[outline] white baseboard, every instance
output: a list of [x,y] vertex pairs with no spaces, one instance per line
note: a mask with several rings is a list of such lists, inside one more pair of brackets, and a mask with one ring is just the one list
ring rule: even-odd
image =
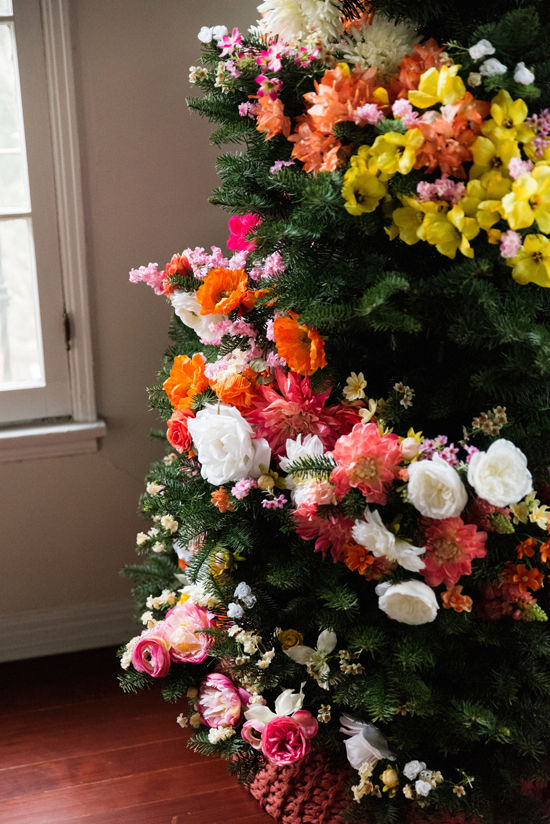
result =
[[132,606],[127,600],[121,601],[77,606],[47,610],[32,610],[14,615],[0,616],[0,662],[18,660],[122,644],[140,632],[132,615]]

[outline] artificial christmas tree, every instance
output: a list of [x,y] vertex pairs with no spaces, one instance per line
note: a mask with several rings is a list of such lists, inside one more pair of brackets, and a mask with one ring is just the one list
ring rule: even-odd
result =
[[170,452],[151,468],[141,506],[154,525],[137,539],[142,562],[129,568],[145,630],[122,651],[123,687],[134,690],[160,682],[165,699],[191,705],[179,720],[197,728],[190,742],[201,752],[224,755],[243,781],[264,798],[267,779],[288,775],[291,810],[281,820],[305,820],[295,787],[334,786],[334,799],[310,820],[340,820],[343,784],[349,787],[346,816],[359,821],[535,824],[548,820],[544,798],[548,764],[550,649],[547,621],[550,425],[550,240],[550,67],[544,47],[550,33],[542,3],[365,3],[360,0],[264,0],[261,21],[246,34],[220,26],[200,30],[204,55],[189,77],[204,92],[188,104],[218,124],[212,141],[237,144],[217,161],[221,183],[211,200],[230,212],[228,256],[219,249],[185,249],[160,271],[153,264],[130,273],[168,298],[174,310],[170,347],[151,399],[165,423]]

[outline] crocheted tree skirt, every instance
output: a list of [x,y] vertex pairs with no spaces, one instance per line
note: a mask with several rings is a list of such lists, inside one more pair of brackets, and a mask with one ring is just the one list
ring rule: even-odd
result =
[[307,758],[295,764],[285,767],[277,767],[269,764],[259,772],[250,787],[251,794],[257,799],[264,810],[280,824],[344,824],[340,813],[350,804],[347,789],[350,772],[332,769],[323,754],[313,751]]

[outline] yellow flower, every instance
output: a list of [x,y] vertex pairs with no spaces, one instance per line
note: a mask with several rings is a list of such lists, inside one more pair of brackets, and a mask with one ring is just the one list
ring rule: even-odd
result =
[[403,134],[396,132],[388,132],[377,137],[372,147],[371,152],[372,161],[380,172],[392,176],[398,172],[404,175],[408,174],[412,169],[416,160],[417,151],[424,142],[424,138],[419,129],[412,129]]
[[518,144],[515,140],[504,140],[492,139],[479,135],[471,146],[474,163],[470,171],[470,179],[482,177],[484,174],[493,170],[498,170],[508,174],[508,165],[511,158],[520,156],[520,152]]
[[282,630],[278,635],[278,639],[282,647],[283,651],[295,646],[299,646],[303,645],[303,634],[294,629],[288,629],[286,630]]
[[342,190],[342,195],[345,200],[345,208],[351,215],[358,215],[375,211],[380,202],[387,192],[387,187],[381,179],[367,170],[359,171],[352,167],[344,174],[344,184]]
[[457,76],[460,65],[443,66],[439,72],[434,66],[422,74],[420,80],[418,90],[411,90],[408,94],[409,101],[418,108],[428,108],[440,103],[451,105],[463,99],[467,91],[461,78]]
[[491,102],[491,119],[484,124],[482,131],[484,135],[494,137],[497,141],[508,140],[514,140],[525,143],[533,139],[534,133],[532,129],[524,123],[528,113],[527,104],[520,98],[514,101],[507,90],[501,89]]
[[418,232],[420,238],[435,246],[440,253],[453,259],[459,249],[464,256],[471,258],[474,257],[474,252],[470,245],[469,241],[478,235],[480,227],[475,217],[467,215],[462,200],[446,213],[444,210],[427,213]]
[[512,191],[503,198],[502,207],[504,214],[511,228],[515,230],[529,227],[536,220],[541,231],[545,233],[550,232],[550,167],[545,165],[537,165],[530,174],[522,174],[512,185]]
[[508,261],[508,265],[513,266],[512,274],[515,280],[522,285],[531,282],[544,287],[550,287],[550,241],[543,234],[530,234],[525,237],[523,245],[516,256]]
[[393,225],[386,230],[392,239],[397,236],[408,245],[413,245],[419,241],[418,231],[424,218],[424,213],[417,208],[409,205],[405,205],[394,210],[392,215],[393,219]]
[[368,407],[359,409],[359,415],[363,424],[364,424],[371,420],[376,412],[378,407],[378,402],[374,399],[370,398],[368,401]]
[[463,201],[471,199],[471,203],[477,201],[475,214],[480,227],[489,233],[494,225],[500,221],[503,216],[502,203],[502,198],[511,191],[512,182],[510,178],[504,176],[499,170],[494,170],[485,173],[481,178],[469,181]]

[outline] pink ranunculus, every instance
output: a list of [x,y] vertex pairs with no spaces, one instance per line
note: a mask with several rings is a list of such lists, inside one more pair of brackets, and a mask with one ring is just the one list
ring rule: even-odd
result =
[[265,725],[264,723],[256,720],[248,720],[243,725],[241,732],[241,736],[243,740],[255,749],[260,750],[262,745],[261,735]]
[[171,661],[169,649],[170,645],[164,634],[164,622],[159,622],[151,629],[143,632],[132,653],[132,666],[138,671],[145,672],[154,677],[163,677],[168,673]]
[[166,637],[170,644],[170,656],[173,661],[184,663],[200,663],[205,660],[213,640],[212,636],[200,632],[200,630],[210,628],[215,625],[215,615],[204,608],[196,605],[189,600],[184,603],[176,605],[167,614],[165,619],[166,631]]
[[276,716],[265,725],[261,734],[261,748],[263,753],[270,762],[278,766],[288,765],[302,759],[310,751],[310,740],[306,735],[302,726],[290,716]]
[[337,496],[342,497],[352,488],[357,488],[362,492],[367,502],[385,504],[387,491],[397,476],[400,462],[402,458],[398,438],[393,434],[381,435],[377,425],[373,422],[365,424],[356,424],[350,433],[339,438],[333,449],[333,456],[338,465],[332,472],[331,479],[335,484]]
[[221,673],[209,673],[201,684],[197,705],[197,709],[204,724],[211,727],[228,726],[236,726],[240,719],[243,707],[248,705],[249,694],[244,690],[236,688],[232,681],[226,676]]
[[262,220],[256,213],[248,213],[243,216],[232,216],[228,222],[228,226],[230,234],[226,244],[228,248],[235,251],[253,251],[256,247],[255,241],[246,240],[246,235],[250,233]]

